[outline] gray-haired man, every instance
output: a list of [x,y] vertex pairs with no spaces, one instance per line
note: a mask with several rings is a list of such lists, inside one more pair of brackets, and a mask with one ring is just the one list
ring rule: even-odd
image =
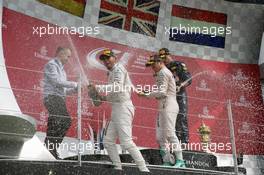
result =
[[57,152],[57,148],[62,141],[65,135],[71,124],[71,119],[67,110],[65,99],[66,95],[72,93],[77,92],[77,82],[67,81],[67,77],[63,66],[67,63],[71,56],[71,49],[63,47],[57,47],[55,58],[51,60],[45,65],[44,72],[44,104],[49,113],[47,129],[47,135],[45,139],[45,144],[50,152],[56,159],[60,159]]

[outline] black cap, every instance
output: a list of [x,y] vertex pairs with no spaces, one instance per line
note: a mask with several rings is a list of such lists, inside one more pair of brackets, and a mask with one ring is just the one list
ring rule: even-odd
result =
[[169,68],[167,69],[171,69],[169,70],[174,71],[178,69],[179,65],[175,62],[170,62],[172,63],[169,63],[167,67]]

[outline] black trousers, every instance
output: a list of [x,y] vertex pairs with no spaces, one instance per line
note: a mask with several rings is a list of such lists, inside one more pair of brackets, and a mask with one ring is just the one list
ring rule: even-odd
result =
[[179,107],[179,112],[177,116],[176,127],[175,126],[176,131],[176,134],[178,138],[181,142],[182,143],[189,143],[189,136],[188,119],[187,115],[188,111],[188,101],[186,91],[180,91],[177,95],[177,100]]
[[48,97],[44,98],[44,104],[49,114],[47,128],[47,135],[45,141],[46,147],[51,151],[57,151],[56,149],[62,141],[65,135],[71,124],[71,119],[68,113],[65,101],[65,99],[59,96],[53,95],[49,95]]

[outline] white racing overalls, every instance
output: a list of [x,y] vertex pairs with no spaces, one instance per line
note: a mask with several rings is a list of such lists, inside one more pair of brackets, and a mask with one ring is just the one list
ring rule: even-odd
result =
[[155,79],[159,90],[150,92],[149,97],[154,97],[159,100],[158,109],[158,113],[156,133],[157,141],[159,142],[161,150],[165,152],[163,156],[163,162],[170,162],[170,150],[175,154],[177,159],[182,160],[182,152],[181,148],[180,143],[175,133],[175,125],[177,117],[176,117],[179,110],[178,104],[176,100],[176,86],[174,78],[172,73],[165,66],[156,74]]
[[106,97],[107,101],[111,103],[112,109],[111,115],[111,119],[106,130],[103,143],[107,151],[109,156],[113,163],[116,169],[121,169],[121,161],[118,152],[116,144],[116,139],[119,138],[120,143],[123,148],[128,151],[141,171],[148,171],[145,162],[142,155],[132,139],[132,123],[135,109],[131,100],[131,84],[132,84],[127,71],[121,63],[116,63],[113,68],[109,71],[108,76],[108,85],[97,85],[96,88],[99,92],[106,92]]

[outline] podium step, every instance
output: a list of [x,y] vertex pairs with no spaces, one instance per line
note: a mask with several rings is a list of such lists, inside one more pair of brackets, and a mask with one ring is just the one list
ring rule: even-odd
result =
[[0,174],[18,174],[25,175],[23,174],[32,175],[37,175],[35,174],[42,175],[73,175],[77,174],[92,175],[124,175],[122,174],[131,175],[136,175],[145,174],[158,175],[162,174],[171,175],[176,175],[174,174],[181,175],[233,175],[234,173],[223,172],[217,171],[196,169],[186,168],[181,169],[167,168],[161,166],[155,165],[149,165],[150,173],[139,172],[138,168],[134,164],[130,164],[124,163],[122,171],[112,169],[111,163],[95,162],[82,162],[82,166],[79,166],[78,162],[74,161],[59,160],[55,161],[34,161],[12,160],[6,160],[2,159],[0,162]]
[[[204,169],[209,170],[216,170],[217,163],[217,159],[216,156],[210,153],[195,151],[194,151],[187,150],[183,151],[183,158],[185,161],[187,169],[188,168]],[[161,165],[162,163],[162,159],[161,157],[158,149],[142,149],[141,152],[147,163],[154,165]]]
[[[217,170],[216,165],[217,167],[217,157],[212,154],[203,152],[193,151],[183,151],[183,157],[186,163],[186,167],[188,168],[192,168],[210,170]],[[144,150],[140,150],[147,164],[154,165],[162,165],[162,159],[161,157],[158,149],[142,149]],[[106,155],[95,154],[93,155],[82,155],[82,160],[87,161],[110,161],[109,157]],[[120,154],[121,162],[124,163],[134,163],[134,161],[130,155],[128,154]],[[77,156],[73,156],[73,157],[66,158],[66,160],[78,160]]]
[[[210,174],[210,173],[217,172],[223,172],[230,173],[234,172],[234,167],[217,167],[217,160],[216,156],[210,153],[201,152],[195,151],[190,151],[186,150],[188,151],[183,151],[183,157],[186,163],[186,167],[187,167],[183,172],[189,171],[194,172],[206,172]],[[162,164],[162,160],[158,149],[142,149],[141,152],[145,160],[149,167],[151,167],[155,169],[170,169],[171,172],[171,168],[165,168],[161,166]],[[85,161],[108,162],[111,162],[110,158],[106,155],[102,154],[93,154],[91,155],[82,155],[82,160]],[[125,164],[134,163],[134,161],[130,155],[128,154],[120,154],[120,156],[121,162]],[[78,160],[78,156],[72,156],[74,157],[69,157],[64,160],[76,161]],[[242,174],[246,175],[246,169],[242,167],[239,167],[239,172]],[[175,169],[174,169],[173,171],[179,171]]]

